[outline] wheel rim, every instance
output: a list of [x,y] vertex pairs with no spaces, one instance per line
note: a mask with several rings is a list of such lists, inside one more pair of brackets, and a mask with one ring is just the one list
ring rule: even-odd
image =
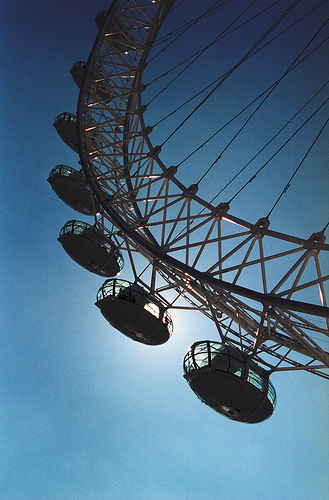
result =
[[[323,339],[327,338],[329,324],[319,327],[311,316],[329,317],[325,297],[324,283],[327,278],[322,276],[318,254],[329,250],[322,233],[315,234],[308,240],[270,230],[266,218],[252,224],[230,214],[225,204],[215,206],[199,197],[194,185],[184,186],[175,175],[175,167],[165,167],[160,158],[160,148],[153,145],[149,136],[150,130],[144,121],[142,98],[142,74],[150,50],[158,30],[173,2],[169,1],[145,2],[137,9],[129,2],[114,1],[109,9],[103,28],[99,32],[87,64],[86,77],[80,92],[77,115],[79,152],[82,165],[88,181],[104,210],[100,217],[96,216],[97,223],[113,234],[113,229],[121,247],[127,250],[133,264],[135,252],[141,253],[149,263],[147,278],[135,270],[135,279],[160,296],[169,307],[176,308],[182,296],[187,302],[187,307],[197,308],[215,323],[222,341],[234,344],[254,356],[255,360],[271,370],[304,369],[328,378],[325,368],[329,366],[329,357],[322,344],[314,339],[314,332]],[[120,42],[121,46],[113,49],[107,40],[116,34],[106,35],[117,14],[126,26],[133,22],[130,32],[134,33],[133,44],[129,37]],[[268,286],[269,265],[279,262],[288,255],[294,259],[274,285]],[[113,96],[111,102],[99,102],[94,98],[99,82],[95,83],[91,77],[96,73],[108,84]],[[248,288],[239,284],[243,272],[256,269],[260,279],[260,290]],[[311,304],[292,299],[301,291],[313,289],[319,287],[322,302]],[[302,279],[310,261],[315,263],[315,276],[305,284]],[[280,242],[283,250],[267,252],[266,243],[274,240]],[[216,259],[209,265],[209,254],[214,251]],[[227,242],[232,243],[230,251],[223,249]],[[231,274],[233,280],[225,280]]]

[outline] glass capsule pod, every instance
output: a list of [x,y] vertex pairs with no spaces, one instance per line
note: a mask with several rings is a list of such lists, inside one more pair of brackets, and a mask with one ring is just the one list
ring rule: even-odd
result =
[[62,228],[59,235],[58,240],[62,245],[64,249],[72,259],[83,267],[91,272],[101,276],[110,277],[116,276],[123,268],[124,261],[121,252],[111,243],[109,239],[98,231],[96,227],[90,225],[84,222],[74,220],[70,220]]
[[96,305],[101,311],[103,315],[112,326],[128,337],[138,342],[150,345],[159,345],[165,343],[171,336],[173,329],[173,322],[165,307],[160,301],[138,285],[130,282],[119,279],[106,280],[97,293]]
[[[114,16],[111,20],[108,26],[108,31],[105,36],[104,44],[110,46],[114,48],[120,52],[128,52],[134,49],[135,47],[133,43],[134,38],[129,27],[126,26],[123,21],[116,16]],[[101,30],[104,24],[107,15],[107,11],[100,11],[96,16],[95,20],[98,30]]]
[[[74,151],[78,153],[77,126],[77,119],[75,114],[67,112],[64,112],[57,116],[53,125],[56,129],[57,132],[66,145],[67,145]],[[89,146],[92,151],[96,153],[103,148],[103,144],[97,139],[93,135],[92,130],[88,138],[90,142]]]
[[[99,72],[92,70],[92,77],[94,82],[91,87],[90,91],[92,99],[97,102],[101,102],[108,103],[112,100],[113,92],[109,84],[107,79]],[[81,88],[86,69],[87,63],[83,61],[79,61],[74,63],[70,71],[71,74],[78,88]]]
[[184,358],[184,377],[198,398],[216,411],[233,420],[249,423],[258,423],[270,417],[275,409],[276,399],[276,392],[269,378],[269,374],[239,350],[229,345],[225,345],[211,341],[202,341],[194,343]]
[[85,215],[91,215],[100,211],[100,207],[99,203],[86,184],[82,175],[82,173],[69,166],[63,165],[58,165],[52,169],[47,180],[56,194],[69,206],[79,212]]
[[61,138],[73,151],[78,152],[77,135],[76,126],[77,128],[77,122],[76,115],[68,112],[64,112],[56,117],[54,124],[53,124],[57,132]]

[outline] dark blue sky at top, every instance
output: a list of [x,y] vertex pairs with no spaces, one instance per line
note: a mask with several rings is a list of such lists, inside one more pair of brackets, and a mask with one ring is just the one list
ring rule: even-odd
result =
[[[176,313],[174,335],[166,345],[156,349],[134,343],[109,327],[94,305],[97,290],[102,283],[101,278],[89,274],[69,259],[56,240],[60,227],[75,214],[57,198],[45,180],[53,166],[63,163],[77,168],[77,156],[60,141],[52,124],[61,111],[75,111],[78,93],[69,71],[75,61],[86,60],[96,34],[95,15],[109,5],[100,1],[6,1],[0,6],[1,20],[2,71],[0,78],[2,95],[1,148],[2,154],[1,287],[0,445],[1,453],[0,498],[5,500],[212,499],[310,499],[324,500],[329,497],[328,430],[328,381],[303,373],[274,374],[272,378],[278,394],[278,406],[270,420],[255,426],[240,425],[218,415],[197,400],[182,377],[182,360],[189,346],[204,336],[214,338],[214,328],[197,313]],[[283,230],[308,237],[311,232],[321,230],[328,220],[328,143],[323,140],[320,150],[314,154],[313,161],[301,174],[297,191],[273,215],[274,222]],[[296,92],[305,92],[315,77],[321,82],[328,60],[314,61],[311,73],[307,72],[300,89],[291,90],[290,102],[294,101]],[[218,55],[208,59],[208,71],[214,73],[221,62]],[[263,216],[252,191],[246,205]],[[209,20],[209,37],[216,32],[218,19]],[[270,184],[275,175],[272,170],[263,181],[261,190]],[[149,110],[151,120],[162,110],[160,101],[158,110]],[[186,134],[178,139],[187,143],[194,137]],[[175,143],[164,154],[176,154]],[[198,1],[193,0],[191,10],[198,11]],[[306,31],[301,29],[296,31],[301,38]],[[229,43],[222,48],[224,53],[230,49]],[[197,160],[189,168],[198,169]],[[203,134],[204,126],[195,135]],[[314,182],[314,189],[306,190]]]

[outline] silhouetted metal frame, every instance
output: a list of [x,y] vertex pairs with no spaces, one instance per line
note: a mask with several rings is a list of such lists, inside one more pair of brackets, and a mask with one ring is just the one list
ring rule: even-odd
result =
[[[99,32],[89,57],[84,81],[81,87],[79,96],[77,117],[78,123],[78,142],[80,159],[86,177],[98,200],[110,218],[114,225],[121,229],[130,240],[143,249],[144,254],[148,254],[150,261],[161,261],[178,275],[184,275],[197,283],[206,284],[216,290],[229,292],[262,304],[263,312],[275,308],[288,312],[293,311],[304,313],[314,316],[329,317],[329,307],[283,298],[275,294],[264,293],[253,290],[216,278],[172,257],[157,245],[150,232],[143,228],[150,235],[148,239],[129,226],[125,221],[104,197],[104,193],[92,176],[85,149],[84,134],[83,111],[88,83],[88,77],[92,68],[94,56],[99,45],[103,39],[108,21],[113,17],[117,8],[121,4],[120,0],[113,0],[103,27]],[[156,33],[169,10],[174,0],[159,0],[159,15],[153,21],[155,28],[139,62],[135,75],[133,87],[138,88],[141,83],[142,72],[150,49]],[[227,213],[220,213],[219,207],[214,207],[181,184],[174,175],[169,174],[170,180],[174,182],[183,193],[188,193],[188,197],[192,199],[207,209],[217,217],[222,217],[250,230],[255,226]],[[321,242],[312,242],[270,230],[266,227],[259,228],[261,234],[300,245],[308,248],[311,244],[314,251],[329,250],[329,245]],[[146,132],[142,134],[159,166],[165,171],[166,167],[162,163]],[[316,349],[312,355],[329,367],[329,356],[325,351]],[[139,118],[142,129],[146,129],[141,111]],[[296,344],[293,349],[306,354],[305,349],[299,350]],[[134,206],[137,214],[139,210],[136,202]],[[141,108],[141,96],[139,92],[138,98]],[[280,341],[278,337],[274,334],[273,339]],[[265,338],[272,338],[266,333]],[[282,345],[286,345],[282,338]]]

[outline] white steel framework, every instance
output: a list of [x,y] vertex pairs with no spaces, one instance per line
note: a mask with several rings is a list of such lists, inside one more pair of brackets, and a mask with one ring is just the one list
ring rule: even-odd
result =
[[[267,217],[250,223],[232,215],[228,203],[214,205],[198,196],[198,185],[185,186],[179,181],[176,166],[166,166],[161,160],[161,147],[151,143],[152,128],[144,121],[143,86],[142,76],[157,33],[174,0],[114,0],[107,12],[88,60],[85,79],[80,91],[77,116],[79,152],[81,163],[88,182],[103,208],[100,214],[95,214],[96,223],[128,257],[136,281],[162,300],[171,309],[197,309],[214,322],[222,341],[243,349],[258,363],[270,371],[303,370],[328,378],[329,356],[325,346],[328,339],[328,310],[324,288],[329,276],[322,274],[320,256],[329,250],[323,233],[315,233],[307,240],[271,230]],[[301,300],[306,291],[311,301]]]

